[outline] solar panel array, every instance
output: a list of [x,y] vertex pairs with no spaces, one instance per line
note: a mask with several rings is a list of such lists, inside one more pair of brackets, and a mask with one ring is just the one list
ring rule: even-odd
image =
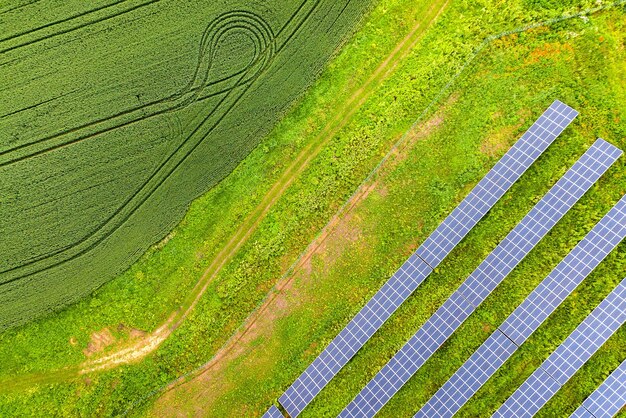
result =
[[624,361],[583,403],[571,416],[573,418],[581,418],[585,417],[594,418],[610,418],[617,414],[626,404],[626,361]]
[[621,242],[626,234],[626,197],[623,197],[616,205],[566,257],[559,265],[558,272],[553,273],[537,287],[533,292],[511,315],[499,329],[520,346],[558,306],[602,260],[616,246]]
[[261,417],[264,418],[284,418],[283,414],[280,411],[276,406],[272,405],[268,411]]
[[513,342],[500,331],[496,329],[474,354],[463,365],[436,393],[417,413],[414,417],[452,417],[478,390],[518,348]]
[[340,417],[373,416],[450,336],[475,309],[499,284],[562,217],[584,194],[599,178],[621,154],[619,150],[600,138],[592,146],[521,221],[453,294],[366,386],[342,412]]
[[542,153],[577,115],[576,111],[558,100],[553,103],[440,225],[356,316],[288,389],[278,400],[291,417],[296,417],[401,304],[488,211],[495,203]]
[[533,417],[547,402],[591,357],[626,321],[626,279],[624,279],[543,363],[506,401],[493,416],[498,417]]
[[626,195],[594,226],[594,227],[583,239],[531,293],[524,301],[463,365],[435,394],[420,410],[414,417],[450,417],[460,409],[512,354],[521,345],[582,281],[626,236]]

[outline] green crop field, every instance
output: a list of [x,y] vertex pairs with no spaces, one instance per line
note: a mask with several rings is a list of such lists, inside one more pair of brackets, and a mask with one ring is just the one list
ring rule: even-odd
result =
[[76,301],[128,268],[150,245],[162,239],[183,216],[190,201],[218,183],[246,156],[318,74],[327,60],[350,33],[370,1],[297,0],[254,4],[246,1],[210,2],[183,2],[162,0],[82,1],[50,2],[8,1],[0,5],[0,263],[0,330],[13,326]]
[[[282,84],[266,85],[271,95],[250,97],[250,112],[239,116],[245,122],[255,121],[258,133],[247,125],[230,126],[231,132],[248,132],[249,151],[226,177],[192,203],[180,223],[160,242],[141,252],[170,228],[144,241],[125,265],[133,265],[89,295],[59,311],[0,333],[0,416],[261,416],[382,284],[555,98],[563,101],[581,112],[576,120],[322,392],[301,416],[335,416],[453,291],[599,135],[626,151],[626,5],[592,0],[376,0],[370,4],[320,3],[353,27],[331,35],[323,58],[300,48],[296,52],[322,67],[342,38],[347,41],[311,85],[314,74],[302,71],[301,98]],[[27,127],[49,136],[75,113],[104,112],[119,101],[149,104],[142,113],[174,108],[119,128],[128,136],[113,131],[97,135],[128,144],[120,157],[103,150],[110,175],[133,180],[124,170],[128,165],[145,177],[144,166],[133,160],[132,141],[157,141],[151,155],[163,155],[173,138],[201,121],[213,99],[202,100],[203,69],[207,67],[201,45],[209,45],[213,19],[232,10],[257,10],[277,37],[279,13],[262,1],[225,7],[204,20],[193,11],[218,7],[162,1],[143,4],[129,0],[108,5],[55,4],[48,14],[33,12],[29,27],[42,29],[0,45],[0,79],[28,76],[40,83],[32,71],[66,72],[57,82],[100,81],[104,93],[81,96],[86,103],[54,113],[54,106],[72,93],[23,112],[52,112],[28,121],[39,128],[7,124],[20,113],[1,119],[15,147]],[[412,416],[594,224],[626,191],[626,157],[620,159],[379,414],[384,417]],[[626,244],[621,244],[458,414],[465,417],[489,416],[527,377],[626,274]],[[626,329],[621,328],[539,414],[546,417],[566,417],[626,356]],[[92,35],[110,40],[109,46],[86,44],[81,53],[100,54],[103,63],[84,58],[85,73],[66,67],[54,48],[78,48],[90,38],[62,44],[82,32],[97,31],[96,19],[112,29]],[[64,34],[51,42],[46,66],[5,72],[14,54],[54,32],[53,21]],[[34,186],[49,179],[35,167],[54,167],[54,153],[89,144],[80,143],[0,167],[15,170],[25,163],[22,182]],[[23,187],[19,183],[0,184],[0,212],[22,201]],[[110,97],[111,106],[98,102],[108,94],[121,96],[130,79],[152,92],[152,97]],[[24,31],[17,4],[0,7],[0,33],[8,15],[14,14],[12,37]],[[37,104],[31,87],[22,87],[19,106],[0,103],[3,114]],[[2,243],[21,257],[34,259],[35,243]],[[23,227],[40,218],[19,212],[20,221],[0,220],[2,229]],[[269,28],[244,12],[238,25],[253,25],[261,39]],[[129,348],[149,349],[142,356],[115,363],[115,355]],[[106,165],[95,158],[60,171],[72,177],[74,168],[85,170]],[[223,41],[246,46],[248,29],[238,29]],[[61,206],[60,225],[88,211]],[[131,30],[137,18],[136,31],[171,32],[171,37],[137,37]],[[30,145],[0,155],[0,165],[28,152]],[[225,53],[214,61],[241,70],[232,59],[238,55]],[[275,96],[282,101],[270,114],[259,108]],[[137,211],[125,227],[146,230]],[[152,347],[148,344],[163,328],[172,332]],[[48,196],[62,199],[68,189],[60,186]],[[75,202],[97,212],[99,208],[75,196]],[[240,137],[217,136],[224,147]],[[84,277],[73,276],[77,282],[97,280],[91,273]],[[142,61],[147,71],[119,59]],[[261,57],[251,46],[247,63]],[[42,220],[35,230],[55,232]],[[129,25],[116,29],[116,19],[129,19]],[[158,57],[136,53],[154,47]],[[51,290],[32,286],[43,298]],[[296,11],[296,5],[285,8],[285,18]],[[144,222],[156,223],[152,208]],[[178,324],[165,328],[173,312]],[[110,70],[119,67],[134,69],[124,74]],[[0,180],[15,183],[20,177],[6,176]],[[551,21],[584,11],[584,16]],[[301,69],[288,59],[284,67]],[[124,194],[117,183],[110,192]],[[162,97],[172,97],[152,106],[151,102]],[[67,154],[63,167],[76,159]],[[223,119],[230,122],[238,106]],[[490,38],[516,28],[524,30]],[[37,0],[27,7],[44,8]],[[90,186],[74,181],[77,190]],[[132,111],[119,120],[132,120]],[[18,81],[6,85],[19,90]]]

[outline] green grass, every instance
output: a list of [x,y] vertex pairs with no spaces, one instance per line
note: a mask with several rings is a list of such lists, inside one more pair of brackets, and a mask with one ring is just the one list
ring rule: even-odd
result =
[[[58,387],[46,388],[35,394],[41,402],[27,398],[13,398],[16,392],[32,386],[31,380],[16,382],[15,374],[46,378],[59,375],[49,370],[74,365],[86,359],[81,350],[86,347],[91,332],[108,326],[118,338],[128,338],[127,331],[117,331],[119,324],[149,331],[162,321],[179,305],[214,255],[241,222],[244,215],[251,211],[288,163],[306,143],[310,143],[333,113],[370,74],[408,31],[408,25],[423,15],[428,3],[396,4],[380,6],[365,27],[346,47],[308,96],[265,142],[230,176],[205,196],[194,203],[187,216],[166,242],[150,250],[139,263],[118,279],[105,286],[93,296],[55,315],[27,326],[3,333],[0,337],[0,356],[3,360],[2,387],[12,393],[4,411],[14,411],[17,404],[27,400],[26,410],[52,404],[61,410],[76,411],[76,400],[71,397],[65,400],[66,391]],[[153,378],[154,364],[148,361],[150,372],[137,382],[136,378],[145,372],[130,368],[122,373],[128,373],[129,392],[122,391],[123,384],[117,388],[119,397],[104,402],[109,411],[125,407],[133,399],[137,399],[162,381]],[[220,329],[217,322],[213,328],[215,341],[210,352],[200,345],[189,351],[184,345],[178,349],[195,356],[184,361],[177,356],[166,375],[168,380],[200,361],[205,361],[230,334],[238,322],[232,319],[230,328]],[[319,227],[354,187],[368,168],[364,165],[358,172],[345,171],[346,181],[335,186],[334,204],[321,213],[313,207],[307,216],[316,216]],[[282,263],[297,254],[316,233],[314,225],[306,235],[300,235],[277,262]],[[258,289],[257,298],[243,298],[241,307],[235,305],[230,313],[241,321],[265,292]],[[104,395],[94,388],[91,397],[83,391],[80,408],[93,411]],[[114,372],[100,380],[98,376],[92,377],[90,386],[107,387],[120,373]],[[378,157],[378,150],[372,151],[376,157],[365,162],[372,164]],[[205,213],[221,213],[220,217],[206,217]],[[386,30],[401,27],[403,32]],[[209,298],[215,299],[215,292],[209,292]],[[69,344],[70,339],[77,341],[75,346]],[[61,372],[61,377],[67,378],[69,374]]]
[[294,0],[269,8],[262,5],[245,6],[235,2],[196,2],[184,5],[170,0],[144,0],[93,4],[90,10],[81,1],[67,2],[58,10],[52,2],[19,5],[18,1],[3,5],[0,68],[1,89],[0,112],[0,258],[0,330],[17,325],[76,301],[127,269],[153,244],[160,240],[181,220],[191,201],[213,187],[241,162],[312,82],[336,49],[342,44],[369,5],[370,0],[343,3],[325,0]]
[[[383,192],[374,192],[356,212],[361,238],[343,244],[334,263],[315,258],[310,280],[301,280],[296,307],[284,318],[276,320],[274,331],[253,342],[254,351],[228,367],[222,381],[226,391],[204,394],[202,404],[212,401],[211,416],[258,415],[282,392],[415,247],[494,162],[503,149],[490,156],[479,153],[480,143],[492,133],[508,147],[531,120],[556,96],[569,103],[585,116],[554,146],[406,304],[323,393],[304,415],[330,415],[339,411],[400,346],[531,206],[530,198],[538,198],[600,133],[618,146],[624,132],[608,111],[621,111],[625,92],[613,81],[621,78],[619,41],[599,47],[593,42],[594,28],[618,38],[622,13],[614,12],[586,23],[577,21],[503,40],[487,49],[454,87],[441,127],[414,147],[405,161],[382,169]],[[9,391],[0,398],[0,414],[21,415],[51,412],[61,415],[114,415],[169,381],[210,359],[384,154],[470,56],[474,48],[486,35],[560,14],[562,10],[529,2],[485,3],[453,3],[387,82],[377,87],[370,99],[288,190],[209,289],[194,312],[156,354],[144,362],[70,382]],[[308,143],[355,85],[361,84],[429,4],[397,0],[381,1],[364,25],[303,101],[226,180],[196,202],[171,239],[159,249],[154,248],[128,272],[82,302],[54,316],[0,335],[1,386],[8,389],[24,375],[46,376],[48,370],[80,362],[91,331],[107,326],[115,330],[119,323],[149,331],[178,304],[211,257],[257,203],[291,158]],[[410,415],[488,335],[480,332],[483,316],[496,322],[559,260],[599,215],[620,196],[621,161],[532,255],[429,364],[402,390],[383,413],[387,416]],[[566,61],[564,55],[548,54],[549,59],[532,66],[510,67],[536,46],[567,40],[570,32],[582,34],[571,41],[581,42],[580,59]],[[174,405],[191,410],[197,405],[188,393],[180,393]],[[472,404],[492,408],[506,395],[498,394]],[[594,375],[593,380],[611,368],[605,357]],[[152,397],[134,412],[151,414]],[[612,356],[617,362],[623,350],[617,338]],[[206,218],[217,210],[225,219]],[[69,345],[70,336],[78,339],[76,347]],[[591,391],[590,377],[582,390]],[[594,302],[583,295],[580,302]],[[525,282],[524,290],[513,286]]]

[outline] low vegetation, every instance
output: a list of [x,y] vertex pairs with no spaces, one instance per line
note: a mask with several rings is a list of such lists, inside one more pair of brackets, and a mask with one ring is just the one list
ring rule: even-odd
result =
[[[255,326],[224,363],[200,370],[190,381],[165,390],[150,412],[167,415],[177,410],[190,411],[200,408],[216,416],[254,415],[273,403],[396,268],[451,209],[548,104],[557,96],[579,110],[582,114],[485,219],[304,412],[302,416],[335,416],[432,313],[599,135],[622,148],[626,147],[621,122],[624,91],[618,80],[623,76],[625,11],[615,10],[583,19],[577,19],[503,38],[484,49],[434,112],[406,135],[404,146],[383,165],[380,172],[365,185],[354,208],[346,212],[310,258],[296,269],[291,284],[263,311],[273,319],[269,322],[253,316]],[[625,161],[619,161],[458,331],[381,412],[381,417],[411,416],[428,399],[623,194]],[[625,264],[623,243],[505,366],[461,411],[460,416],[489,416],[623,277]],[[619,331],[541,412],[541,416],[568,416],[626,355],[624,330]]]

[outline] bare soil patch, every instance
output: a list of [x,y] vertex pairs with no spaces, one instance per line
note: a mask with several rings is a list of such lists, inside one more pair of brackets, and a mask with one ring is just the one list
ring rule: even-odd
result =
[[83,351],[83,352],[88,358],[95,354],[102,351],[107,347],[115,343],[116,339],[111,332],[109,328],[103,328],[102,330],[91,333],[90,340],[87,346]]

